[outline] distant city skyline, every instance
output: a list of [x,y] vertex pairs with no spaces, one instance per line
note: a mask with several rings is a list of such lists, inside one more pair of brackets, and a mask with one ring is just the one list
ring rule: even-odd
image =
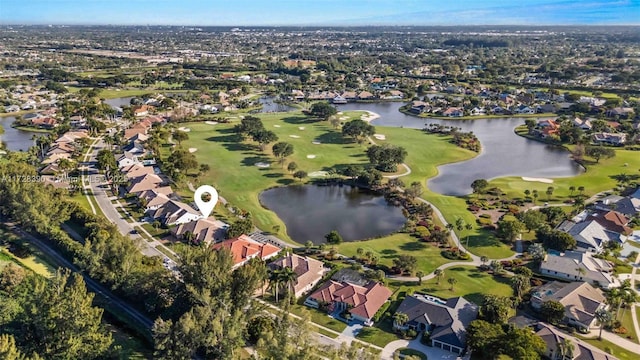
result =
[[382,25],[640,25],[640,0],[486,0],[482,1],[458,0],[437,1],[427,0],[205,0],[0,0],[0,24],[78,25],[171,25],[204,26],[343,26]]

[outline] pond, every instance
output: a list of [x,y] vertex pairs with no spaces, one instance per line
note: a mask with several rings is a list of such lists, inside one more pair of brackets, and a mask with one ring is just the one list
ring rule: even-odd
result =
[[128,106],[131,104],[131,100],[135,98],[136,97],[118,97],[120,98],[105,99],[104,102],[105,103],[115,108],[121,108],[124,106]]
[[278,98],[271,96],[263,96],[258,99],[259,103],[262,104],[262,108],[258,111],[261,113],[282,112],[285,112],[297,110],[295,107],[289,106],[278,102]]
[[0,117],[0,124],[4,130],[4,134],[0,134],[0,141],[5,142],[7,150],[16,151],[26,151],[35,144],[31,137],[35,134],[39,136],[46,135],[46,133],[26,131],[16,129],[11,126],[16,119],[13,117]]
[[260,194],[260,200],[263,205],[273,211],[283,220],[287,227],[287,232],[292,239],[300,243],[310,240],[315,244],[325,243],[324,235],[336,229],[346,242],[388,235],[400,229],[406,221],[401,208],[388,204],[383,196],[354,187],[333,185],[329,186],[301,185],[269,189]]
[[[548,177],[572,177],[583,171],[579,164],[573,161],[566,150],[521,137],[515,134],[514,128],[525,123],[523,118],[506,118],[463,120],[441,120],[420,118],[403,114],[398,110],[405,103],[393,102],[385,103],[351,103],[337,106],[339,111],[350,110],[366,110],[378,113],[381,117],[373,121],[373,125],[424,129],[425,124],[433,123],[459,127],[464,131],[472,131],[481,142],[482,152],[476,157],[467,161],[439,166],[437,176],[428,180],[427,185],[430,190],[441,194],[458,196],[471,193],[470,184],[477,178],[490,179],[507,176]],[[423,151],[430,151],[427,147]]]

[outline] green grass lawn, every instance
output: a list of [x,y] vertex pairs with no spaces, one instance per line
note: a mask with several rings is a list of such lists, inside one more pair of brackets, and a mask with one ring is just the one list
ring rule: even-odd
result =
[[108,322],[103,322],[107,329],[112,335],[114,341],[113,345],[119,347],[118,354],[118,358],[123,360],[128,359],[153,359],[152,349],[140,339],[132,335],[120,328]]
[[19,257],[9,251],[8,246],[0,245],[0,268],[3,262],[6,267],[7,261],[12,261],[21,266],[27,268],[44,277],[49,278],[53,276],[56,271],[54,267],[44,260],[44,255],[37,249],[25,241],[14,234],[0,227],[0,237],[6,244],[13,243],[19,244],[21,247],[25,247],[29,254],[23,257]]
[[[278,234],[281,238],[290,239],[286,235],[286,228],[282,222],[274,213],[263,208],[260,204],[258,198],[260,191],[276,186],[289,185],[297,182],[270,154],[269,150],[262,152],[257,145],[249,142],[238,142],[232,128],[235,124],[219,124],[214,126],[203,123],[190,123],[183,126],[190,128],[188,146],[197,148],[196,157],[200,163],[209,163],[213,170],[200,179],[198,184],[211,184],[219,189],[220,194],[232,204],[252,213],[256,225],[264,230],[272,230],[276,224],[280,227]],[[286,160],[296,162],[300,170],[311,173],[352,164],[367,164],[368,160],[365,153],[367,146],[344,140],[339,131],[333,128],[326,122],[311,122],[299,112],[282,114],[261,114],[265,127],[278,135],[281,141],[290,142],[294,147],[296,152]],[[376,132],[385,134],[387,138],[386,142],[404,146],[408,152],[407,162],[413,171],[410,177],[402,179],[407,183],[414,181],[423,181],[437,173],[436,166],[444,163],[463,160],[472,157],[472,153],[454,146],[442,137],[427,135],[420,131],[411,129],[378,127]],[[353,111],[341,114],[351,119],[359,118],[364,112]],[[264,169],[254,165],[259,162],[270,162],[272,167]],[[312,141],[321,141],[318,146]],[[190,195],[183,190],[180,194]],[[307,155],[316,155],[308,159]],[[429,148],[428,152],[423,150]]]
[[[639,153],[636,151],[616,149],[616,156],[609,159],[601,159],[599,163],[592,161],[587,162],[587,167],[585,172],[574,177],[553,179],[555,183],[551,184],[524,181],[519,177],[508,177],[492,180],[489,185],[500,187],[509,197],[516,198],[524,198],[524,191],[528,189],[529,191],[537,190],[541,194],[537,203],[548,201],[545,192],[549,186],[554,186],[554,192],[551,197],[551,201],[562,201],[568,199],[571,194],[569,187],[574,186],[577,190],[580,186],[584,186],[586,195],[592,195],[602,191],[608,190],[616,187],[617,183],[611,176],[622,174],[633,174],[637,173],[637,166]],[[572,192],[576,195],[577,191]]]
[[416,257],[418,262],[417,271],[422,271],[427,274],[432,272],[441,265],[451,261],[441,256],[441,249],[431,243],[422,242],[406,233],[397,233],[383,238],[357,242],[344,242],[338,246],[338,253],[349,256],[357,256],[357,248],[362,248],[365,253],[369,251],[373,252],[379,259],[379,263],[390,267],[393,266],[393,260],[400,255],[411,255]]
[[[444,270],[446,276],[437,285],[437,279],[423,281],[422,285],[414,285],[410,283],[395,281],[390,281],[389,286],[392,290],[396,287],[402,286],[412,291],[430,294],[445,299],[458,296],[463,296],[468,300],[480,305],[482,301],[482,296],[486,294],[491,294],[503,296],[512,296],[513,292],[509,283],[509,279],[498,276],[496,277],[484,272],[482,272],[475,267],[469,266],[458,266]],[[452,291],[450,289],[451,285],[446,281],[450,278],[455,278],[457,281]]]
[[427,356],[423,353],[419,351],[413,349],[405,348],[401,348],[397,350],[401,354],[407,356],[414,356],[419,358],[423,360],[427,360]]
[[[71,200],[77,203],[84,209],[92,213],[93,212],[90,204],[88,199],[86,195],[79,191],[74,194],[74,195],[70,197]],[[94,195],[90,195],[88,196],[92,196]]]
[[630,360],[638,358],[638,354],[633,353],[615,344],[604,339],[600,340],[596,339],[589,339],[578,337],[583,341],[592,345],[622,360]]
[[627,333],[619,336],[624,337],[633,342],[638,343],[638,339],[637,334],[633,325],[632,314],[632,310],[624,309],[624,313],[619,319],[621,322],[623,327],[627,328]]
[[387,317],[382,320],[373,327],[363,327],[360,331],[356,336],[357,339],[368,342],[377,346],[383,347],[391,342],[399,339],[397,335],[392,331],[392,321]]

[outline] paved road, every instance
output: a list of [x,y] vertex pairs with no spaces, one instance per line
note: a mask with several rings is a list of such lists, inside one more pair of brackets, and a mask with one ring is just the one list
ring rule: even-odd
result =
[[121,312],[128,315],[132,319],[144,328],[149,329],[153,326],[153,321],[134,308],[130,305],[111,293],[111,291],[89,277],[85,274],[77,267],[61,255],[44,241],[24,231],[13,224],[7,223],[7,225],[13,232],[29,241],[29,243],[36,247],[61,266],[69,269],[82,275],[85,281],[87,288],[91,291],[98,294],[109,302],[110,306],[116,308]]
[[127,234],[134,239],[142,239],[138,242],[140,245],[140,251],[146,256],[158,256],[168,261],[172,261],[169,257],[154,247],[162,245],[155,240],[150,243],[140,236],[134,228],[134,225],[130,223],[119,213],[109,197],[107,191],[109,187],[104,178],[97,167],[97,156],[98,152],[107,146],[101,139],[97,139],[88,153],[88,160],[85,156],[85,162],[80,166],[84,168],[83,183],[83,187],[90,189],[93,195],[93,198],[104,215],[108,219],[115,225],[122,234]]

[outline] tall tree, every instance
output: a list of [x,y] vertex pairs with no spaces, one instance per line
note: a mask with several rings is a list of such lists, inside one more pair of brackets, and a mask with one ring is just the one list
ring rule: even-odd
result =
[[611,313],[611,312],[606,309],[601,307],[601,308],[597,309],[595,313],[595,316],[600,325],[599,335],[598,339],[600,340],[602,337],[602,331],[605,326],[606,326],[612,321],[613,317]]
[[374,145],[367,149],[367,155],[371,163],[379,170],[385,172],[394,172],[397,170],[396,166],[404,161],[407,154],[406,150],[402,147],[386,144],[384,145]]
[[511,300],[507,297],[505,297],[494,295],[485,295],[483,304],[481,308],[481,313],[484,319],[492,323],[503,324],[507,322],[512,304]]
[[559,324],[565,316],[565,308],[563,304],[557,301],[553,300],[549,300],[544,302],[541,307],[541,314],[546,321],[552,324]]
[[252,139],[257,142],[258,142],[262,151],[264,151],[266,147],[266,145],[272,142],[278,141],[278,136],[273,132],[269,130],[264,130],[264,129],[256,132],[252,134]]
[[488,186],[488,182],[484,179],[475,179],[471,184],[471,186],[473,193],[478,194],[478,196],[484,192]]
[[342,134],[343,136],[351,138],[357,142],[360,143],[369,136],[372,136],[375,132],[375,127],[364,121],[359,119],[355,119],[344,124],[342,128]]
[[312,105],[310,110],[310,114],[323,120],[327,120],[331,117],[337,114],[336,108],[326,102],[317,102]]
[[293,154],[294,152],[294,148],[292,144],[285,142],[279,142],[275,144],[274,144],[272,148],[273,154],[278,158],[279,158],[281,163],[284,164],[285,158]]

